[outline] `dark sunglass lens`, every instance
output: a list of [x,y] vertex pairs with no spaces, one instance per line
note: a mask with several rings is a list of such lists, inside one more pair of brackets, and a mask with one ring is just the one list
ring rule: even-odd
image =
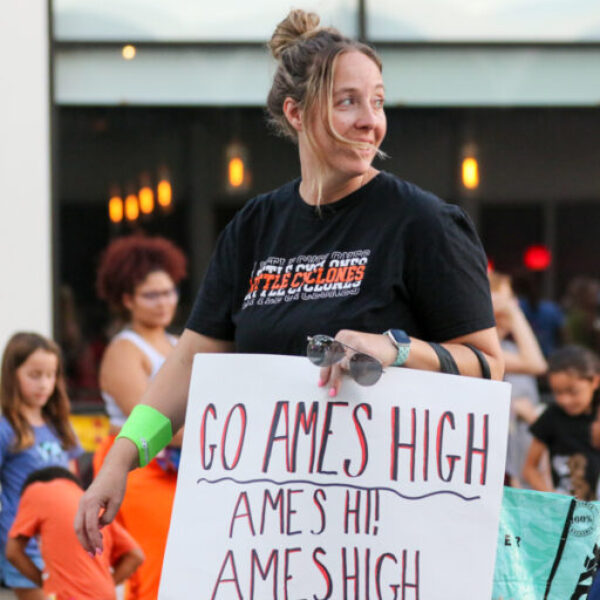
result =
[[344,357],[344,348],[339,342],[327,337],[316,336],[308,342],[307,349],[307,356],[311,362],[317,366],[326,367],[333,365]]
[[326,351],[326,347],[325,345],[314,340],[309,340],[307,347],[307,356],[310,361],[314,364],[321,367],[325,357]]
[[350,360],[350,372],[354,380],[359,384],[363,386],[369,386],[375,384],[380,378],[382,374],[382,365],[374,358],[365,354],[357,353],[352,356]]

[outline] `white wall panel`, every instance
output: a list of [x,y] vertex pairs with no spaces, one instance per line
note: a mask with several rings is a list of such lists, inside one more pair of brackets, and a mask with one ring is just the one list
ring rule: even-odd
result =
[[24,329],[50,334],[52,321],[51,304],[51,242],[49,166],[50,162],[49,127],[49,74],[47,4],[44,0],[4,0],[2,7],[4,18],[0,19],[0,177],[2,184],[0,198],[0,272],[2,276],[0,288],[0,344],[3,348],[6,340],[14,331]]

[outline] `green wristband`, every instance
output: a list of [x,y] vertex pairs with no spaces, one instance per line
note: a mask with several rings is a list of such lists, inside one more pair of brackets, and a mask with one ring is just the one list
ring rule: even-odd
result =
[[173,438],[171,421],[159,411],[149,405],[138,404],[134,408],[116,438],[126,438],[133,442],[138,449],[140,467],[146,466]]

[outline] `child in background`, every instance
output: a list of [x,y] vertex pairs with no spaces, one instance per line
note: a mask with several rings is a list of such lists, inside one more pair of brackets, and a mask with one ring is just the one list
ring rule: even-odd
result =
[[[5,547],[9,530],[15,517],[22,487],[29,474],[43,467],[54,465],[75,468],[75,460],[82,450],[68,420],[69,412],[69,402],[66,392],[60,350],[55,343],[35,333],[17,333],[8,342],[2,358],[0,389],[0,402],[3,415],[0,419],[0,503],[0,569],[4,584],[13,589],[18,600],[43,600],[45,596],[37,584],[26,578],[6,560]],[[37,543],[33,539],[26,549],[27,554],[40,570],[44,567]]]
[[521,309],[512,289],[510,277],[496,272],[492,272],[488,274],[496,326],[505,362],[505,373],[504,380],[511,384],[511,405],[506,465],[507,484],[520,488],[522,484],[520,480],[525,458],[532,439],[528,426],[537,419],[541,409],[536,376],[544,374],[547,368],[547,364],[535,335]]
[[[530,430],[534,437],[525,462],[523,476],[535,490],[554,491],[571,495],[584,501],[597,500],[597,491],[600,475],[600,451],[592,447],[590,437],[590,427],[595,418],[598,401],[597,392],[600,382],[600,374],[598,358],[593,352],[580,346],[568,346],[554,352],[549,359],[549,381],[556,403],[549,406],[531,426]],[[550,454],[553,487],[548,485],[539,470],[540,459],[547,448]]]
[[[103,529],[104,552],[93,557],[84,550],[77,539],[73,525],[79,502],[83,491],[77,478],[69,471],[61,467],[49,467],[32,473],[26,480],[16,518],[9,533],[6,549],[6,557],[23,574],[43,587],[45,593],[57,600],[112,600],[116,598],[115,587],[133,574],[145,558],[135,540],[115,521]],[[46,566],[47,579],[42,579],[42,572],[29,557],[25,551],[29,538],[39,536],[43,558]]]

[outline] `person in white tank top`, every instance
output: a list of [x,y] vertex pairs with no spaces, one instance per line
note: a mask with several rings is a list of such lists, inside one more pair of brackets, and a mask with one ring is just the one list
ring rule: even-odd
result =
[[[152,380],[164,362],[165,356],[161,353],[138,333],[131,329],[124,329],[113,338],[112,342],[119,340],[127,340],[135,345],[147,358],[151,366],[151,372],[147,380]],[[120,429],[124,423],[127,417],[123,412],[113,397],[107,391],[101,391],[104,402],[106,411],[113,429]],[[178,339],[174,336],[166,334],[173,347]]]
[[[165,331],[175,316],[178,298],[177,285],[185,275],[185,258],[180,250],[164,238],[153,238],[137,235],[117,239],[109,245],[101,260],[97,277],[98,294],[127,321],[127,326],[112,339],[102,359],[99,376],[100,387],[110,421],[110,436],[101,446],[94,459],[94,467],[97,471],[127,417],[146,389],[177,342],[176,338]],[[144,563],[130,579],[125,590],[125,600],[156,600],[174,493],[181,435],[181,430],[173,439],[171,448],[161,457],[154,460],[147,468],[130,473],[128,480],[129,486],[122,505],[119,519],[141,546],[146,558]]]

